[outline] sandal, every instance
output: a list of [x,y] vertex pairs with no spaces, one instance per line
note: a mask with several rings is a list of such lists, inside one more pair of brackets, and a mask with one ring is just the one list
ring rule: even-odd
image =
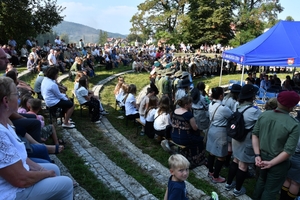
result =
[[75,188],[79,186],[79,183],[74,180],[73,181],[73,188]]
[[[56,144],[55,147],[55,154],[59,154],[64,148],[64,146],[62,145]],[[62,147],[61,149],[59,148]]]
[[59,144],[65,146],[67,143],[62,139],[58,139]]

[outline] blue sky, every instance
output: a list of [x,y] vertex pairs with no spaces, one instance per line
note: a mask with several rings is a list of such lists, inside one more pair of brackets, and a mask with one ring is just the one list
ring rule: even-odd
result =
[[[141,0],[57,0],[57,4],[67,8],[65,10],[62,14],[66,16],[63,20],[82,24],[107,31],[112,32],[124,34],[128,34],[131,27],[130,19],[137,11],[137,6],[141,3],[145,1]],[[300,6],[300,0],[280,0],[281,5],[285,8],[283,12],[279,14],[279,19],[284,19],[288,16],[292,16],[296,21],[300,21],[300,14],[298,10]]]

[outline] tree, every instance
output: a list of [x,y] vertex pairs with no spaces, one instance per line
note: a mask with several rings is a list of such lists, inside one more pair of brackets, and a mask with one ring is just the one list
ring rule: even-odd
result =
[[236,3],[231,0],[190,0],[189,10],[187,14],[189,18],[185,18],[185,26],[183,27],[182,34],[184,37],[181,39],[185,42],[194,44],[194,46],[199,46],[204,43],[211,44],[221,43],[222,44],[227,44],[229,40],[233,38],[234,35],[230,27],[230,24],[233,19],[233,11],[236,7]]
[[237,14],[234,18],[233,24],[235,28],[236,38],[231,41],[230,40],[230,44],[234,46],[238,44],[240,45],[245,43],[257,37],[263,33],[264,29],[269,28],[273,26],[277,23],[278,13],[282,12],[283,8],[279,2],[279,0],[239,0],[238,3]]
[[285,20],[286,21],[294,21],[293,17],[289,16],[287,16]]
[[[188,0],[146,0],[145,2],[138,5],[138,12],[132,17],[130,22],[132,23],[131,33],[135,34],[139,34],[145,42],[149,37],[149,35],[155,35],[156,32],[165,32],[169,33],[173,35],[176,34],[176,28],[180,22],[179,20],[181,16],[185,14],[187,7]],[[159,37],[155,39],[160,39]]]
[[66,44],[70,43],[69,42],[69,35],[65,33],[64,33],[60,35],[60,39],[65,41]]
[[107,41],[108,36],[107,32],[100,30],[99,33],[99,44],[104,45]]
[[65,8],[56,5],[57,1],[55,0],[38,0],[40,1],[32,0],[2,0],[0,3],[0,38],[6,43],[9,38],[12,37],[20,44],[24,43],[28,37],[35,37],[39,34],[47,33],[47,32],[51,31],[52,27],[58,24],[63,20],[64,16],[60,15]]
[[138,35],[133,33],[129,33],[131,34],[127,35],[126,40],[127,38],[128,43],[131,43],[136,41],[137,39],[138,42],[142,42],[142,38]]

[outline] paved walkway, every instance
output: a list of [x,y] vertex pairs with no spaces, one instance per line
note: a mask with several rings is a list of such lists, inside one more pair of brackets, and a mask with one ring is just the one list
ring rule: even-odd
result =
[[[151,194],[139,183],[132,177],[124,172],[124,170],[109,159],[105,154],[95,147],[76,129],[64,129],[62,132],[64,139],[72,143],[72,148],[76,154],[86,161],[86,163],[99,180],[113,190],[118,191],[128,199],[138,199],[153,200],[158,198]],[[169,170],[154,159],[148,155],[143,153],[141,149],[138,148],[128,140],[112,126],[108,120],[103,116],[102,123],[98,124],[99,129],[103,134],[107,138],[117,147],[119,151],[125,153],[129,159],[130,159],[137,165],[152,175],[159,185],[160,183],[162,187],[166,187],[169,176]],[[206,180],[208,184],[211,184],[215,186],[219,189],[218,193],[229,199],[234,199],[233,195],[224,190],[224,184],[213,184],[207,176],[207,171],[206,167],[203,166],[192,169],[197,178]],[[200,199],[207,200],[211,198],[200,190],[196,188],[187,181],[187,189],[191,199]],[[113,75],[99,82],[93,89],[95,95],[98,95],[104,85],[118,76],[122,74],[133,72],[131,71],[125,72]],[[78,200],[89,199],[93,199],[88,192],[79,186],[74,191],[74,199]],[[61,169],[63,175],[72,176],[54,154],[52,157]],[[246,200],[250,199],[248,196],[244,195],[236,199]],[[58,82],[69,76],[67,74],[59,77]],[[140,94],[140,95],[145,92],[146,86]]]

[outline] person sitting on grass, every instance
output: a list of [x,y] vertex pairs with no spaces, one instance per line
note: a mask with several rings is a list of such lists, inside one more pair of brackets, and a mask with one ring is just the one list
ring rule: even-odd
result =
[[39,99],[32,98],[28,100],[29,110],[27,113],[28,114],[34,114],[36,117],[41,123],[41,140],[44,142],[46,142],[49,137],[51,136],[55,145],[63,145],[66,143],[61,139],[59,140],[57,136],[57,134],[54,125],[50,124],[45,126],[45,123],[44,118],[42,115],[38,115],[38,113],[41,109],[42,103],[43,102]]
[[185,182],[189,175],[189,168],[190,164],[188,160],[183,156],[179,154],[174,154],[176,155],[171,155],[168,160],[171,175],[168,182],[168,186],[164,197],[164,200],[188,200],[187,193],[186,185]]

